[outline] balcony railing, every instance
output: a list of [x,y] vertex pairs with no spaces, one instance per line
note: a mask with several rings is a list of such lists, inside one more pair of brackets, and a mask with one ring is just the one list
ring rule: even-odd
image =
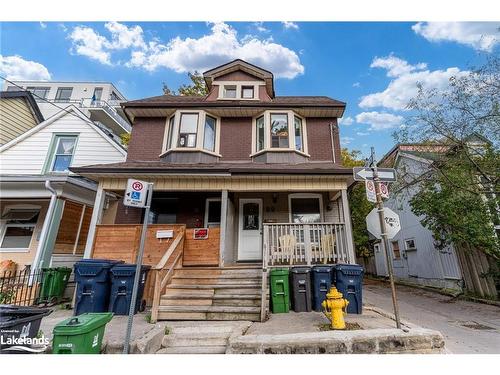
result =
[[117,122],[119,123],[122,128],[130,132],[131,128],[130,124],[118,114],[116,110],[109,104],[105,101],[101,100],[97,100],[91,101],[93,100],[82,99],[81,106],[91,108],[101,108],[111,117]]
[[350,259],[348,251],[345,227],[344,223],[322,223],[300,224],[284,223],[274,224],[263,224],[263,263],[269,267],[296,265],[330,264],[339,263],[354,263],[355,259]]

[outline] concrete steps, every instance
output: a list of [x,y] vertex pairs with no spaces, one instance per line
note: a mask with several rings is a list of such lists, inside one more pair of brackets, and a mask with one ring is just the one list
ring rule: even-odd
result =
[[170,284],[167,285],[164,295],[161,297],[158,315],[159,320],[241,320],[260,321],[261,287],[261,268],[256,266],[242,267],[238,266],[229,268],[201,267],[176,269]]

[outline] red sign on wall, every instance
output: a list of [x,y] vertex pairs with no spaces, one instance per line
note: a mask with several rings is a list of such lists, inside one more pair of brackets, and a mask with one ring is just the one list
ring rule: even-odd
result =
[[198,229],[194,229],[193,235],[193,239],[197,240],[208,239],[208,235],[209,229],[207,228],[196,228]]

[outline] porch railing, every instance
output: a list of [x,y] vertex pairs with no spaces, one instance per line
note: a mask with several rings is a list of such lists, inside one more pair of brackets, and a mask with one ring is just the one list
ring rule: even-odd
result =
[[355,261],[349,257],[345,224],[341,223],[316,223],[304,224],[282,223],[273,224],[263,224],[263,258],[264,264],[270,267],[297,265],[332,264],[337,263],[351,263]]

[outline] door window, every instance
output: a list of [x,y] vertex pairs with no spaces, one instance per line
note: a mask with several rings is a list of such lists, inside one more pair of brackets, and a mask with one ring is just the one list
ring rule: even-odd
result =
[[243,206],[243,230],[257,230],[260,228],[259,205],[258,203],[244,203]]

